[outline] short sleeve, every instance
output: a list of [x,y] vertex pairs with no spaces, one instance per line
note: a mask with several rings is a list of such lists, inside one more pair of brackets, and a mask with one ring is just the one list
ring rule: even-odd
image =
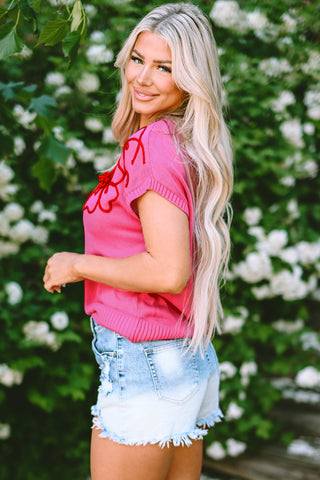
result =
[[129,177],[124,193],[127,205],[134,210],[134,201],[149,190],[154,191],[168,200],[182,210],[189,216],[190,212],[190,193],[184,164],[178,153],[173,136],[165,121],[159,121],[146,128],[143,132],[139,131],[135,136],[131,137],[125,146],[123,154]]

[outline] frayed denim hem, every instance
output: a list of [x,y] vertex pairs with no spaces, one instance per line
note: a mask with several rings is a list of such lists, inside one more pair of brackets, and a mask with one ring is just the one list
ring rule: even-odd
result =
[[213,426],[216,422],[220,422],[223,416],[223,415],[220,409],[216,413],[209,416],[204,419],[197,422],[197,426],[193,431],[169,436],[163,439],[139,441],[130,441],[123,438],[105,428],[99,414],[99,410],[96,406],[92,406],[91,413],[94,415],[92,428],[95,428],[101,430],[99,437],[103,438],[107,438],[119,444],[134,446],[143,446],[149,444],[158,444],[160,448],[170,447],[171,443],[174,447],[184,446],[188,447],[192,445],[193,441],[200,440],[208,433],[208,427]]
[[218,411],[204,418],[197,421],[197,425],[199,426],[208,428],[213,426],[216,423],[221,422],[224,416],[221,410],[219,408]]

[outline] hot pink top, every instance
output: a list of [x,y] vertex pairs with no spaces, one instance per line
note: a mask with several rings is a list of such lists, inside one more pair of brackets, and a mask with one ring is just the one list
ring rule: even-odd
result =
[[[89,196],[83,208],[85,240],[85,253],[116,258],[128,257],[146,250],[142,229],[135,205],[135,200],[149,190],[153,190],[180,208],[188,215],[190,230],[190,247],[192,252],[193,218],[193,205],[184,165],[177,151],[172,134],[175,125],[169,120],[161,120],[139,130],[126,141],[120,158],[112,171],[99,176],[99,183]],[[189,298],[192,290],[192,278],[181,294],[161,294],[132,292],[114,288],[89,280],[85,280],[85,311],[98,323],[126,337],[134,342],[180,338],[193,335],[189,320],[190,316]]]

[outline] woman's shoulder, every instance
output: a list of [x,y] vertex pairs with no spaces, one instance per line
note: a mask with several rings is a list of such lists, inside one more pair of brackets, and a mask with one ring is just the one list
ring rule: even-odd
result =
[[175,132],[176,128],[174,122],[170,119],[165,118],[154,122],[147,126],[143,127],[135,132],[130,138],[129,140],[133,138],[138,139],[145,142],[147,140],[159,137],[163,141],[173,141],[173,136]]

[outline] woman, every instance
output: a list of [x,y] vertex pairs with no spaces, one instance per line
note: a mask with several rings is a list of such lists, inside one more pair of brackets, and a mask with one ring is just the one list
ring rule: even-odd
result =
[[232,188],[231,143],[221,110],[221,83],[216,48],[209,22],[196,6],[182,3],[164,5],[153,10],[134,29],[118,56],[116,64],[122,72],[122,94],[113,122],[113,132],[123,151],[114,169],[99,176],[99,183],[84,204],[85,254],[60,252],[49,259],[44,276],[45,287],[49,292],[60,291],[63,284],[85,280],[85,310],[90,315],[93,334],[93,350],[101,370],[101,383],[96,404],[92,409],[94,417],[91,451],[92,480],[199,480],[202,461],[202,440],[209,427],[222,418],[218,403],[219,376],[217,359],[210,340],[221,313],[219,283],[228,259],[229,247],[229,229],[224,217],[228,211],[228,201]]

